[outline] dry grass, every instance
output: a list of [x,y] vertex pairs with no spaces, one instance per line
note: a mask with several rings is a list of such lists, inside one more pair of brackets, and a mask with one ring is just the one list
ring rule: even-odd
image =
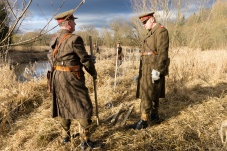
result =
[[[118,122],[114,125],[109,122],[103,123],[97,126],[94,119],[91,139],[102,143],[102,150],[119,150],[123,151],[132,150],[144,150],[148,151],[155,150],[174,150],[179,151],[212,150],[223,151],[227,149],[221,142],[218,132],[220,128],[220,123],[227,118],[227,85],[226,81],[227,63],[227,54],[226,50],[214,51],[207,51],[191,50],[184,48],[170,49],[171,62],[170,73],[166,80],[166,99],[160,100],[160,114],[164,121],[158,125],[151,124],[147,129],[139,131],[129,129],[121,126]],[[79,140],[75,139],[70,143],[64,146],[60,144],[61,138],[61,127],[59,123],[58,118],[54,119],[50,117],[51,99],[51,95],[47,93],[46,79],[34,80],[27,83],[19,83],[14,80],[13,75],[5,66],[0,68],[1,73],[0,77],[1,81],[0,109],[1,133],[0,150],[8,151],[15,150],[40,150],[53,151],[78,150]],[[123,111],[118,121],[120,121],[129,105],[133,104],[134,108],[127,121],[127,125],[133,123],[139,119],[139,106],[140,100],[135,99],[136,84],[133,80],[134,76],[138,74],[138,60],[128,59],[120,66],[116,87],[114,88],[115,59],[113,50],[102,49],[102,55],[98,56],[96,65],[98,73],[97,88],[100,121],[117,112],[121,106]],[[94,103],[94,98],[92,82],[92,78],[86,74],[87,82],[86,84],[90,91],[91,98]],[[106,108],[105,104],[110,102],[114,105],[111,109]],[[73,123],[74,127],[73,130],[77,131],[77,123]]]

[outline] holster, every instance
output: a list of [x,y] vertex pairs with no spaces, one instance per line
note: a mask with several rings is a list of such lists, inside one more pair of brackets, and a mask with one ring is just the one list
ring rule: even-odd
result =
[[81,78],[81,74],[80,71],[72,71],[71,73],[77,77],[79,80]]
[[47,73],[47,80],[48,92],[52,93],[52,83],[53,69],[52,71],[48,70]]

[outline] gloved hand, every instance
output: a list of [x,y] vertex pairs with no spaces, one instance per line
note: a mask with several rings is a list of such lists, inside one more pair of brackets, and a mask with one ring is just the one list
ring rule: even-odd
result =
[[153,83],[158,80],[160,79],[160,72],[156,70],[153,69],[151,74],[152,76],[152,83]]
[[96,56],[92,56],[91,58],[94,64],[96,63]]

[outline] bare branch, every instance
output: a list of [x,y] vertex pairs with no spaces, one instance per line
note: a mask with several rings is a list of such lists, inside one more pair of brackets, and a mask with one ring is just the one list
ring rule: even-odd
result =
[[7,35],[0,43],[0,45],[3,43],[10,37],[16,26],[25,13],[29,7],[32,1],[33,0],[30,0],[26,7],[25,8],[15,22],[11,29]]
[[[37,36],[34,37],[30,39],[22,41],[12,44],[9,45],[12,46],[22,45],[34,42],[39,40],[40,37],[46,34],[51,31],[58,26],[59,25],[57,25],[50,29],[44,32],[43,32],[44,30],[50,23],[53,19],[54,17],[60,10],[64,4],[66,0],[64,0],[61,4],[57,11],[56,12],[52,17],[42,29]],[[18,23],[20,27],[22,23],[22,20],[19,24],[20,19],[24,16],[25,13],[32,1],[33,0],[30,0],[29,4],[26,7],[22,12],[18,18],[15,22],[13,27],[12,29],[15,29],[16,26],[18,26]],[[9,34],[6,36],[4,40],[0,42],[0,44],[1,44],[9,37],[10,37],[13,31],[14,30],[11,30]],[[0,47],[1,49],[1,47],[5,47],[7,45],[1,45]],[[24,2],[23,5],[25,5]]]
[[8,0],[7,1],[7,5],[8,3],[9,8],[11,11],[14,17],[17,18],[13,10],[13,9],[10,4]]

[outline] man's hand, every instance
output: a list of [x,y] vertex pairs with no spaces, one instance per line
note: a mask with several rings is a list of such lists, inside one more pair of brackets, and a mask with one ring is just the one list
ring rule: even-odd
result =
[[96,63],[96,56],[92,56],[91,58],[94,64]]
[[160,72],[156,70],[153,69],[151,74],[152,76],[152,83],[153,83],[158,80],[160,79]]

